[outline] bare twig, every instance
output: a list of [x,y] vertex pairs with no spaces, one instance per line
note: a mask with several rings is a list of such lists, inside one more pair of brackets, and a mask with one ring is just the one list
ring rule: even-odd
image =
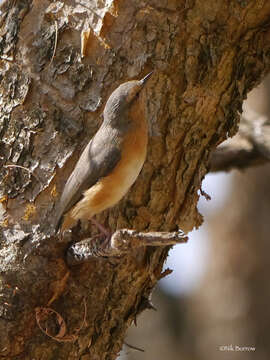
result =
[[139,232],[135,230],[121,229],[116,231],[109,239],[100,238],[88,238],[73,245],[69,248],[68,255],[68,263],[72,265],[87,261],[88,260],[93,257],[118,257],[130,253],[135,249],[146,246],[165,246],[178,244],[187,242],[188,238],[180,229],[178,232]]
[[8,164],[10,165],[3,165],[4,168],[18,168],[22,169],[26,171],[31,175],[39,182],[40,182],[40,180],[32,171],[25,167],[18,165],[12,164]]
[[116,231],[112,236],[110,242],[110,246],[113,252],[121,254],[126,253],[135,248],[146,246],[164,246],[187,242],[187,238],[185,234],[180,230],[177,232],[139,232],[135,230],[122,229]]
[[124,346],[125,345],[131,349],[141,352],[145,352],[145,350],[130,344],[126,342],[124,342]]

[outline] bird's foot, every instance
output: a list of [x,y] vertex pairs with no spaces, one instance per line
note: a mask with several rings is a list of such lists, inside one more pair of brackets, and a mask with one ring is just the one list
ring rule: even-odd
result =
[[98,228],[101,233],[101,234],[105,235],[106,239],[106,240],[111,238],[112,234],[110,230],[107,229],[102,225],[94,218],[93,217],[90,219],[93,224]]

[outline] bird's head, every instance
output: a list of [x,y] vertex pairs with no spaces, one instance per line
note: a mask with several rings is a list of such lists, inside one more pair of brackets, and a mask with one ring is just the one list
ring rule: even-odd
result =
[[151,72],[140,80],[134,80],[126,82],[117,87],[110,96],[106,104],[104,111],[104,120],[113,120],[117,117],[125,114],[130,107],[133,103],[138,98],[141,91],[144,87],[146,83],[151,76],[153,72]]

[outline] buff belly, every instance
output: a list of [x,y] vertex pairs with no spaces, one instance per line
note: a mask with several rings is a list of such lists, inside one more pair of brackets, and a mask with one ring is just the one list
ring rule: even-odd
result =
[[128,162],[126,161],[121,161],[110,175],[102,179],[96,184],[85,192],[82,200],[75,205],[71,212],[71,216],[76,220],[90,218],[106,209],[111,207],[121,200],[135,181],[141,171],[145,158],[145,154]]

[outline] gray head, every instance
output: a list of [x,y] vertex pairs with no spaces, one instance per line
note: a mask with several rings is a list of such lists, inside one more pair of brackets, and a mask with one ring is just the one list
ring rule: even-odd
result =
[[153,72],[148,73],[143,79],[139,80],[134,80],[126,82],[122,84],[114,90],[107,101],[104,111],[104,121],[110,120],[114,120],[116,117],[120,116],[125,113],[125,112],[138,97],[140,92],[143,88],[148,80],[151,76]]

